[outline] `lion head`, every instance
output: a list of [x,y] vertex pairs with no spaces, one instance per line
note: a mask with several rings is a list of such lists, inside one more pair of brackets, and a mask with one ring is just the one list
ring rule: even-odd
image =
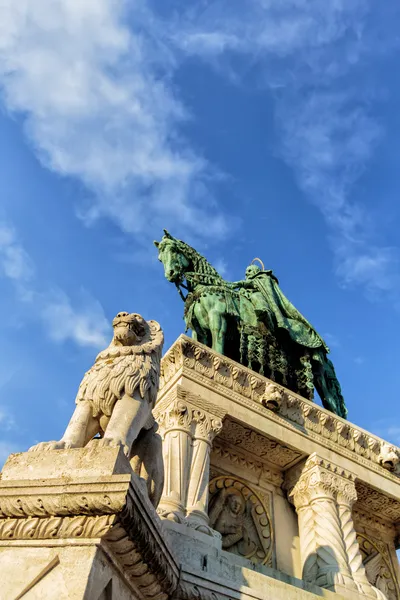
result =
[[141,342],[146,333],[146,327],[147,323],[141,315],[134,313],[121,312],[117,314],[112,323],[114,331],[114,335],[111,344],[117,346],[132,346]]
[[143,399],[147,398],[151,405],[155,403],[158,387],[160,364],[163,341],[163,333],[159,324],[154,320],[147,321],[139,314],[135,313],[119,312],[113,320],[114,335],[110,344],[106,349],[99,353],[92,368],[85,374],[78,391],[76,402],[83,400],[89,400],[93,405],[93,414],[96,416],[100,414],[110,415],[116,402],[125,394],[132,396],[137,391]]

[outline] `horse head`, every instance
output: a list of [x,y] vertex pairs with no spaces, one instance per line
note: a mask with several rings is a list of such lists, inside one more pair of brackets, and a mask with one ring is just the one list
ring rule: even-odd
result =
[[175,238],[166,230],[164,230],[164,235],[160,242],[155,241],[154,243],[158,250],[158,258],[163,263],[165,276],[168,281],[175,283],[180,283],[184,278],[185,272],[189,270],[190,260],[186,254],[185,251],[186,244]]

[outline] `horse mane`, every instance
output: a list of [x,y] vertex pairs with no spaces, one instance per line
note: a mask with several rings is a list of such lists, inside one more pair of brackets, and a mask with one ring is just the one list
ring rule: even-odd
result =
[[217,279],[223,282],[223,279],[217,271],[207,260],[207,259],[187,243],[172,236],[169,234],[164,236],[160,243],[161,248],[169,243],[175,245],[181,253],[185,255],[192,263],[194,272],[203,275],[210,276],[213,280]]

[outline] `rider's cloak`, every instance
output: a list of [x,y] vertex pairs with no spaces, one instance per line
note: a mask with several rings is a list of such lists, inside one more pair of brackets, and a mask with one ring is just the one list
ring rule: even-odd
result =
[[313,327],[285,296],[281,290],[275,277],[271,271],[260,271],[246,280],[253,284],[261,294],[267,304],[269,310],[274,316],[278,327],[287,330],[293,341],[301,345],[313,349],[322,348],[329,353],[329,349],[322,337],[316,331]]

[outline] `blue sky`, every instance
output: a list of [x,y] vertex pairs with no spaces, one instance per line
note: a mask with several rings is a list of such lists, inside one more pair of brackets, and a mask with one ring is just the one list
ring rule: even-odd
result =
[[45,0],[17,2],[3,0],[0,11],[0,315],[0,462],[12,451],[24,450],[37,441],[60,438],[67,423],[81,377],[110,337],[110,320],[120,310],[136,311],[163,324],[167,348],[183,330],[182,304],[173,286],[165,281],[152,241],[161,237],[163,226],[201,250],[229,280],[241,279],[248,263],[257,255],[278,275],[283,291],[327,339],[353,422],[399,444],[398,369],[400,358],[399,244],[400,132],[398,68],[400,9],[395,1],[377,3],[366,0],[133,0]]

